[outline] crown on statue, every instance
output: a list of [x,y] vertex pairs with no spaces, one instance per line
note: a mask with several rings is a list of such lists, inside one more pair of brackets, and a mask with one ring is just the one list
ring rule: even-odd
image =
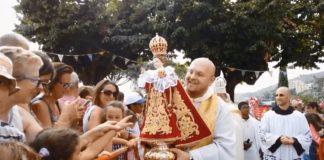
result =
[[166,40],[162,37],[157,34],[156,35],[154,38],[152,38],[149,44],[150,49],[153,54],[153,55],[157,56],[155,55],[165,55],[167,52],[167,45],[168,45]]

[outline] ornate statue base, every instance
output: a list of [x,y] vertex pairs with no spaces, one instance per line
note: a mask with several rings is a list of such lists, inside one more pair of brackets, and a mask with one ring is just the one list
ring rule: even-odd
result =
[[150,143],[149,143],[152,148],[145,154],[144,159],[145,160],[175,160],[175,156],[172,152],[168,150],[168,145],[171,145],[167,143],[162,141],[156,141],[158,142]]

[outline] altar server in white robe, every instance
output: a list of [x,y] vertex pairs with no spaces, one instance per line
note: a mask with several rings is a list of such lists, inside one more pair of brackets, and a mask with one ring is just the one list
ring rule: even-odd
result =
[[220,77],[216,77],[216,78],[213,84],[215,85],[211,88],[213,88],[215,93],[226,103],[226,105],[229,109],[230,110],[233,121],[235,134],[236,137],[235,146],[236,153],[235,160],[243,160],[244,158],[243,141],[243,137],[242,118],[241,113],[237,106],[234,104],[230,98],[230,96],[226,91],[226,87],[227,83],[224,77],[218,76]]
[[304,115],[298,111],[294,110],[290,105],[289,101],[291,96],[288,87],[279,87],[276,92],[276,103],[277,105],[273,107],[273,109],[265,113],[261,121],[259,133],[262,151],[264,152],[264,160],[302,160],[303,154],[309,152],[309,147],[311,143],[311,135],[307,121]]
[[235,134],[233,120],[229,108],[225,102],[219,97],[213,93],[213,89],[209,87],[215,79],[215,65],[207,58],[196,58],[191,64],[188,69],[186,76],[186,91],[192,99],[195,106],[210,129],[212,133],[211,139],[207,139],[186,151],[174,148],[169,150],[174,152],[177,156],[177,160],[235,160],[236,152],[235,147],[235,143],[236,139]]
[[260,156],[259,151],[260,148],[259,139],[257,136],[258,135],[259,121],[257,120],[253,117],[249,115],[250,111],[248,102],[240,102],[238,105],[238,107],[241,112],[242,116],[241,121],[242,119],[243,136],[244,156],[244,160],[260,160]]

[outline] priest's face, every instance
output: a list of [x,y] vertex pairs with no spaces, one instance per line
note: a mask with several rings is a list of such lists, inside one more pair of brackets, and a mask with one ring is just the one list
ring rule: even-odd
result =
[[275,97],[277,105],[280,106],[284,107],[288,107],[289,105],[290,94],[289,93],[289,89],[285,87],[281,87],[277,89]]
[[206,92],[208,88],[213,82],[215,78],[214,75],[215,68],[211,62],[206,62],[206,59],[200,59],[202,58],[195,60],[194,60],[189,67],[188,71],[185,78],[186,84],[186,90],[191,98],[197,98],[203,96],[205,92]]

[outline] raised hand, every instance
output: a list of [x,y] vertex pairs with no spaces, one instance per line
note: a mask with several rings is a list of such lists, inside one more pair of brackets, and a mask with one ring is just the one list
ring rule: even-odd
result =
[[127,116],[120,121],[116,123],[118,124],[114,125],[120,128],[117,129],[120,130],[124,129],[128,127],[132,127],[133,125],[134,124],[128,121],[132,118],[132,115],[128,115],[130,116]]
[[70,102],[66,102],[62,108],[60,117],[56,124],[57,127],[69,127],[75,122],[78,120],[78,111],[81,106],[80,102],[80,98],[78,98]]

